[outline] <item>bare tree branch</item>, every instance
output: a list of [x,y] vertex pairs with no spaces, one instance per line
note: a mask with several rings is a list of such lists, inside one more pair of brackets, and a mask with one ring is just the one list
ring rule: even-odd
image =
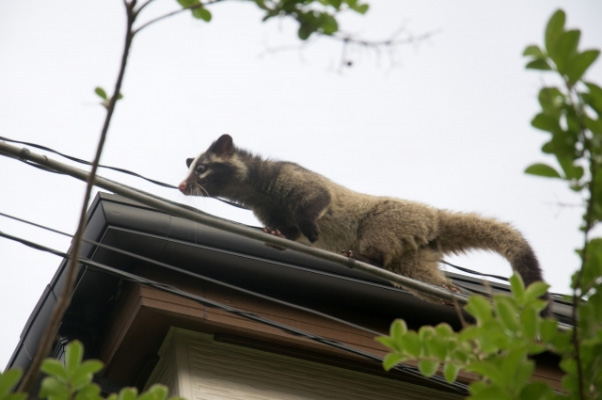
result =
[[36,352],[19,388],[19,392],[28,392],[37,378],[43,358],[47,357],[53,344],[63,317],[70,303],[77,275],[79,271],[79,264],[78,259],[86,223],[86,215],[98,166],[116,103],[118,99],[124,76],[129,52],[134,35],[132,28],[137,14],[133,11],[137,0],[124,0],[127,16],[127,25],[124,49],[118,76],[113,93],[107,105],[107,112],[101,133],[96,153],[86,185],[85,193],[77,229],[73,241],[71,253],[73,257],[68,260],[65,286],[53,309],[46,328]]
[[[392,65],[395,65],[394,59],[395,54],[395,50],[402,46],[421,43],[429,39],[439,32],[431,31],[418,35],[408,32],[403,25],[387,38],[378,40],[361,38],[354,34],[342,32],[338,32],[333,35],[321,35],[318,37],[334,40],[342,43],[341,51],[340,64],[341,68],[353,66],[355,61],[351,58],[351,50],[356,49],[363,49],[381,55],[384,50],[389,54]],[[316,42],[316,39],[312,40],[313,37],[299,44],[286,45],[274,47],[267,47],[260,55],[260,57],[268,54],[272,54],[294,50],[300,51],[305,49]]]

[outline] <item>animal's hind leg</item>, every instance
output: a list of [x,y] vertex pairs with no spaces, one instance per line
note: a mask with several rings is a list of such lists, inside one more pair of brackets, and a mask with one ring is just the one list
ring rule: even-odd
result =
[[[443,273],[439,267],[439,262],[441,258],[440,252],[429,248],[422,248],[417,251],[405,255],[391,265],[390,270],[404,276],[450,290],[458,292],[458,290],[455,286]],[[434,303],[447,303],[444,301],[434,296],[412,289],[407,289],[415,296],[427,301]]]

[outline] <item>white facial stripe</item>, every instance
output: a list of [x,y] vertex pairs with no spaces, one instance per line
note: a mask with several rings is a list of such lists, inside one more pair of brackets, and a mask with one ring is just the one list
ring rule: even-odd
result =
[[197,155],[190,165],[187,177],[187,179],[193,175],[193,172],[195,168],[196,164],[197,163],[199,159],[202,154],[202,153],[198,155]]
[[211,169],[208,169],[207,171],[200,175],[198,175],[198,177],[199,179],[203,179],[207,177],[211,173]]

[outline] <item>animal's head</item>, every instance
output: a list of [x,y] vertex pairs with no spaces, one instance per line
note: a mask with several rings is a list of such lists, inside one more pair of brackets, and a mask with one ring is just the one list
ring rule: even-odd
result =
[[247,171],[247,167],[241,160],[238,155],[231,136],[225,134],[218,138],[204,153],[202,153],[195,158],[189,158],[185,161],[189,169],[187,176],[178,187],[180,191],[186,195],[217,197],[226,195],[233,185],[237,185],[240,181],[246,177]]

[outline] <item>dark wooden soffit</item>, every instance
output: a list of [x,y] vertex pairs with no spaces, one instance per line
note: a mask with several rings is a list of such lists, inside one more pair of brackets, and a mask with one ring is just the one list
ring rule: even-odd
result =
[[[434,382],[402,373],[384,373],[381,365],[359,356],[318,343],[302,337],[292,335],[279,330],[218,309],[207,307],[193,301],[155,289],[129,283],[122,288],[119,298],[112,305],[98,356],[107,364],[102,377],[118,386],[127,384],[142,387],[158,361],[157,352],[170,327],[174,326],[217,335],[215,339],[285,355],[302,358],[369,373],[381,375],[429,387],[439,387]],[[208,284],[199,287],[195,284],[182,278],[173,277],[164,282],[204,297],[322,337],[338,341],[350,347],[382,357],[387,351],[374,338],[373,334],[299,310],[276,304],[234,291]],[[558,389],[561,373],[557,368],[543,364],[538,366],[535,376],[537,380],[545,381]],[[475,377],[469,374],[460,374],[459,382],[470,383]],[[440,390],[450,390],[440,385]]]

